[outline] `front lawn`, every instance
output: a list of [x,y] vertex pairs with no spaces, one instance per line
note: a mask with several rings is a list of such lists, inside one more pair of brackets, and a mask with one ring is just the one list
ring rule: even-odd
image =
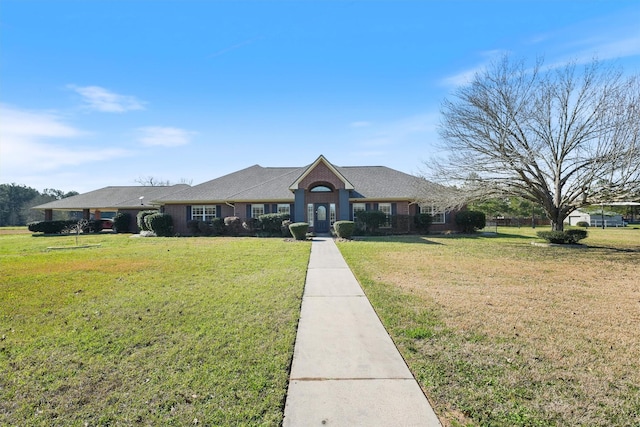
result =
[[0,425],[40,426],[153,425],[279,425],[281,421],[310,247],[309,243],[288,243],[278,239],[212,238],[131,238],[127,235],[100,234],[80,237],[81,244],[101,244],[92,248],[47,251],[47,247],[75,245],[74,236],[41,237],[5,232],[0,238]]
[[590,236],[582,242],[591,247],[587,249],[531,246],[536,229],[502,228],[497,236],[449,237],[444,236],[373,238],[352,242],[339,242],[339,247],[391,335],[446,426],[639,426],[640,419],[640,229],[589,229]]

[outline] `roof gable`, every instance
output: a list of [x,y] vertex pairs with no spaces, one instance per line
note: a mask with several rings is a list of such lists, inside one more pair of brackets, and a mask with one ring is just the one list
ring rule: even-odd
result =
[[290,185],[289,189],[293,191],[298,189],[305,178],[315,170],[320,165],[322,165],[329,169],[329,171],[343,183],[346,190],[353,190],[354,188],[353,184],[334,166],[321,154],[310,166],[306,168],[300,176]]

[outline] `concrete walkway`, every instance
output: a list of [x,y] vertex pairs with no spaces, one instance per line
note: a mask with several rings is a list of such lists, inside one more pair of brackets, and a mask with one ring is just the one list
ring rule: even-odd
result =
[[284,426],[437,426],[441,425],[427,400],[383,326],[335,244],[332,238],[314,238],[307,275],[285,409]]

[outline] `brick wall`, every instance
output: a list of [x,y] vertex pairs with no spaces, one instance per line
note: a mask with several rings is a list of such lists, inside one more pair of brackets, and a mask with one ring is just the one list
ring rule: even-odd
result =
[[325,164],[321,162],[299,183],[299,188],[309,189],[311,187],[320,184],[330,184],[335,189],[343,189],[345,188],[344,184]]

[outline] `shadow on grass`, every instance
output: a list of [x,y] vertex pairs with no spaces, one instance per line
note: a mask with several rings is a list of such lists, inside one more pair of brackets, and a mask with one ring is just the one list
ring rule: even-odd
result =
[[590,249],[597,249],[611,252],[616,253],[640,253],[640,247],[635,248],[631,248],[604,246],[594,246],[588,245],[587,247]]
[[480,232],[472,234],[444,234],[422,235],[406,235],[396,236],[392,235],[386,236],[354,236],[353,240],[359,241],[376,242],[418,243],[427,244],[434,244],[438,245],[443,243],[441,243],[430,240],[430,238],[447,239],[484,239],[501,238],[527,240],[537,239],[536,237],[517,234],[486,232]]
[[424,244],[441,245],[442,243],[431,241],[433,240],[427,240],[429,236],[419,235],[405,235],[401,236],[354,236],[353,239],[354,241],[365,242],[384,242],[403,243],[420,244]]

